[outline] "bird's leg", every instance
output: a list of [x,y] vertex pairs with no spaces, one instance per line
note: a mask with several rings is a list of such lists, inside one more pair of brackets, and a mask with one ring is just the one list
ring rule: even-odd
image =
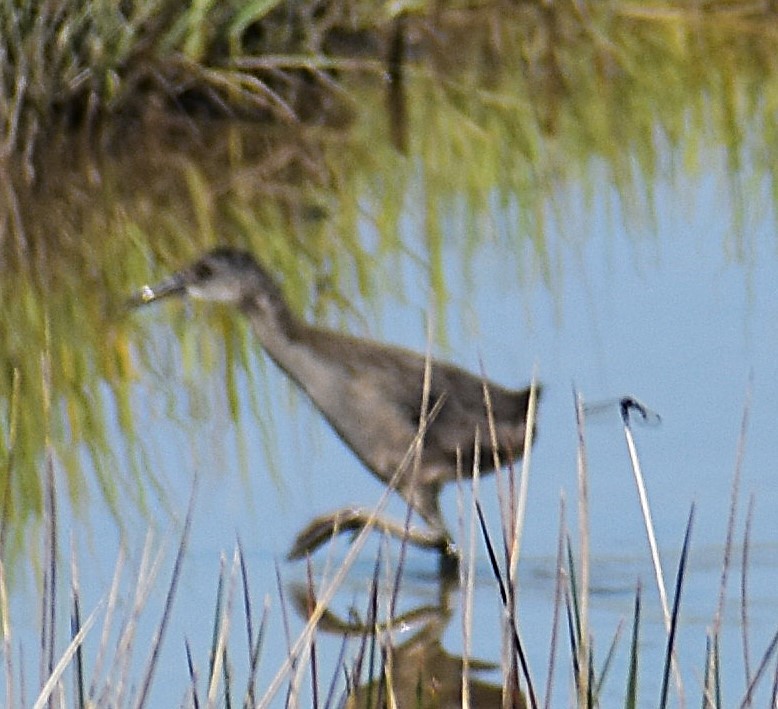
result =
[[398,488],[398,492],[413,510],[419,514],[432,532],[436,534],[439,540],[438,549],[443,555],[457,555],[456,547],[446,527],[439,505],[439,496],[440,488],[439,484],[429,483],[425,484],[413,484]]
[[458,574],[460,557],[459,551],[447,529],[440,509],[439,502],[440,484],[431,482],[425,483],[413,483],[399,488],[398,492],[415,511],[424,519],[430,530],[437,538],[436,548],[440,554],[439,561],[439,570],[441,577],[451,578]]
[[289,560],[303,557],[319,548],[323,544],[338,534],[348,531],[358,531],[369,525],[387,534],[407,541],[415,546],[438,550],[442,555],[449,556],[455,548],[447,534],[436,529],[423,529],[412,527],[406,529],[405,525],[389,519],[375,516],[370,510],[357,508],[345,508],[335,512],[323,515],[312,520],[297,536],[294,544],[288,555]]

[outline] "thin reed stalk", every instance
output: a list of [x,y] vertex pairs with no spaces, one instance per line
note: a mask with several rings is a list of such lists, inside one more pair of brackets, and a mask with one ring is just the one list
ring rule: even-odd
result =
[[720,674],[720,652],[719,635],[715,634],[711,632],[706,639],[706,659],[703,686],[703,698],[702,705],[703,709],[717,709],[722,706],[721,697]]
[[624,618],[620,619],[610,644],[601,668],[599,672],[596,676],[596,680],[591,690],[591,693],[594,698],[601,696],[602,691],[610,668],[615,655],[619,640],[623,631],[624,623]]
[[[581,652],[579,648],[581,643],[580,590],[575,566],[572,542],[568,533],[566,540],[568,575],[569,582],[565,589],[565,599],[566,615],[571,652],[574,679],[580,707],[581,706],[581,697],[587,697],[589,693],[583,694],[581,688],[586,686],[586,682],[581,682],[581,676],[586,668],[581,663]],[[582,706],[587,706],[586,701]]]
[[516,584],[518,571],[518,564],[528,496],[529,479],[531,467],[531,460],[538,402],[538,389],[537,368],[536,366],[530,385],[530,393],[526,419],[520,482],[512,539],[512,545],[510,551],[509,578],[512,584]]
[[[460,585],[463,591],[462,616],[463,650],[462,675],[462,709],[469,709],[471,704],[470,687],[470,658],[472,651],[472,635],[475,569],[476,521],[477,514],[476,503],[480,494],[480,463],[481,449],[480,430],[476,429],[474,439],[474,449],[471,491],[471,500],[468,533],[464,534],[464,513],[460,511],[461,538],[467,542],[466,564],[460,564]],[[458,448],[457,463],[458,497],[459,506],[463,509],[461,479],[462,473],[461,452]]]
[[675,641],[679,617],[680,605],[686,566],[694,517],[695,506],[692,504],[687,523],[685,535],[678,567],[670,627],[668,634],[661,693],[659,707],[663,709],[667,706],[669,683],[669,678],[674,661],[675,653]]
[[578,439],[577,454],[578,505],[581,569],[581,576],[576,613],[578,635],[577,658],[579,670],[578,681],[579,705],[588,706],[590,690],[587,669],[590,664],[589,630],[588,622],[590,574],[589,496],[583,401],[580,393],[574,390],[573,394],[575,403],[576,425]]
[[[323,706],[327,709],[332,706],[335,699],[335,695],[337,690],[337,684],[340,677],[339,673],[336,670],[331,677],[330,682]],[[334,667],[339,668],[344,667],[344,660],[347,647],[348,635],[344,632]]]
[[260,654],[263,646],[268,624],[270,607],[270,598],[266,595],[263,607],[263,611],[255,641],[251,650],[250,661],[249,675],[247,679],[246,700],[247,705],[253,707],[256,703],[256,676],[258,671]]
[[[411,485],[414,486],[420,470],[424,439],[424,435],[429,424],[428,414],[429,410],[432,369],[432,354],[431,350],[433,322],[431,317],[428,322],[427,352],[426,352],[422,386],[422,395],[419,424],[417,433],[418,443],[414,448],[411,472]],[[401,539],[399,557],[390,600],[388,617],[390,621],[394,617],[400,592],[403,570],[407,552],[411,521],[413,511],[412,506],[407,504],[403,527],[403,535]]]
[[75,654],[94,624],[103,604],[99,603],[88,617],[79,631],[74,637],[69,644],[43,685],[32,709],[43,709],[47,704],[51,705],[53,701],[52,694],[57,687],[63,674],[71,663]]
[[131,650],[134,645],[136,632],[141,613],[152,587],[153,582],[160,568],[163,552],[161,548],[152,559],[153,534],[150,528],[145,540],[137,575],[137,580],[131,610],[124,624],[117,643],[113,666],[109,673],[113,678],[113,687],[106,683],[103,692],[97,701],[98,705],[109,704],[121,706],[129,703],[125,695],[130,687]]
[[555,560],[555,581],[554,602],[552,614],[551,634],[549,644],[549,656],[547,678],[544,705],[545,709],[550,709],[552,704],[553,684],[553,679],[556,661],[556,655],[559,627],[559,617],[564,595],[565,577],[563,560],[564,556],[564,542],[566,530],[566,502],[564,492],[560,495],[559,518],[559,528],[557,540],[557,550]]
[[255,690],[255,679],[260,645],[263,634],[268,607],[265,603],[264,613],[255,642],[253,626],[253,613],[247,566],[241,540],[238,535],[235,542],[240,564],[241,584],[247,641],[247,649],[249,660],[249,674],[245,694],[245,703],[253,706]]
[[140,691],[135,705],[136,709],[141,709],[146,703],[158,662],[161,646],[171,615],[174,600],[180,578],[185,552],[188,544],[191,528],[197,489],[197,476],[193,481],[185,520],[165,600],[162,616],[152,641],[151,650],[140,685]]
[[755,500],[753,492],[749,497],[749,503],[747,509],[743,539],[740,586],[740,600],[741,634],[743,654],[743,662],[746,686],[750,685],[752,679],[751,666],[749,636],[748,590],[748,576],[751,533]]
[[188,639],[185,638],[185,650],[187,665],[187,669],[190,681],[190,692],[193,709],[199,709],[200,705],[197,689],[197,673],[192,655],[191,648]]
[[[318,709],[319,705],[318,678],[318,668],[315,636],[311,639],[310,654],[311,681],[312,701],[313,709]],[[313,571],[310,556],[306,559],[307,582],[307,591],[308,613],[311,613],[316,604],[316,595],[313,577]]]
[[217,706],[217,694],[220,676],[224,676],[225,684],[225,702],[226,706],[230,705],[229,697],[231,688],[229,681],[229,669],[227,659],[227,641],[231,626],[234,596],[240,565],[240,560],[237,545],[234,552],[227,584],[227,589],[225,594],[224,609],[219,618],[217,635],[215,645],[212,649],[212,655],[214,660],[209,681],[207,696],[207,704],[209,708]]
[[476,509],[482,534],[493,573],[497,581],[501,599],[509,628],[512,653],[517,656],[523,676],[527,684],[527,690],[530,702],[530,706],[534,709],[538,707],[537,696],[535,692],[528,661],[522,642],[509,609],[510,598],[506,582],[500,569],[495,550],[486,523],[480,501],[476,500]]
[[638,581],[635,594],[635,598],[633,612],[633,617],[632,634],[630,648],[630,658],[625,701],[625,709],[636,709],[637,705],[638,689],[639,660],[640,656],[639,649],[642,584]]
[[[351,544],[341,565],[327,586],[323,588],[316,606],[304,629],[292,646],[289,655],[277,672],[258,704],[260,708],[268,706],[279,690],[282,683],[296,661],[308,646],[318,623],[358,556],[372,530],[373,525],[384,509],[401,476],[406,472],[424,433],[420,431],[415,438],[372,512],[367,522]],[[427,419],[430,423],[437,415],[444,402],[444,397],[440,397],[432,407]]]
[[646,488],[634,439],[629,421],[625,418],[624,425],[624,431],[642,513],[657,587],[660,599],[666,630],[670,631],[671,614],[661,562]]
[[224,613],[226,576],[226,567],[227,563],[224,551],[221,551],[219,555],[219,570],[217,582],[216,596],[213,622],[211,630],[211,644],[209,656],[209,663],[207,681],[206,702],[211,694],[211,689],[215,681],[218,682],[218,675],[217,666],[219,662],[218,650],[218,646],[221,624]]
[[[778,706],[778,663],[774,672],[773,679],[773,683],[771,695],[770,700],[770,706],[774,707]],[[749,703],[750,706],[750,700]]]
[[[71,627],[71,636],[75,637],[81,629],[81,613],[80,600],[79,577],[75,541],[71,534],[71,598],[72,604]],[[74,705],[80,709],[86,707],[86,697],[84,673],[84,661],[82,648],[80,644],[76,651],[75,660],[74,695]]]
[[[292,655],[293,640],[289,623],[289,616],[283,582],[282,582],[280,569],[277,560],[275,563],[275,572],[278,596],[280,605],[282,622],[287,651],[287,657],[290,661],[290,672],[295,672],[298,661],[297,657]],[[289,706],[289,694],[292,688],[287,688],[287,696],[285,704]]]
[[717,637],[720,631],[726,596],[726,590],[728,575],[731,565],[732,548],[734,542],[735,524],[744,457],[751,404],[753,377],[753,371],[749,377],[743,408],[743,411],[738,439],[734,471],[730,496],[730,506],[726,532],[726,538],[719,587],[719,596],[712,629],[712,636]]
[[92,674],[92,678],[88,695],[90,704],[97,704],[96,698],[104,661],[107,655],[107,650],[109,639],[113,624],[113,620],[119,594],[119,586],[126,555],[123,544],[119,549],[114,567],[114,571],[107,601],[106,613],[103,622],[102,631]]
[[[753,696],[757,686],[766,672],[768,666],[773,656],[778,648],[778,631],[776,631],[763,655],[750,683],[748,685],[742,701],[740,705],[741,709],[751,705],[753,701]],[[776,688],[774,684],[772,706],[775,706],[775,700]]]
[[[666,632],[670,635],[672,624],[671,612],[669,606],[665,582],[645,484],[634,438],[628,416],[623,415],[623,428],[637,490],[651,557],[656,583],[660,599]],[[672,660],[672,668],[681,705],[685,705],[683,682],[677,659],[673,655]]]

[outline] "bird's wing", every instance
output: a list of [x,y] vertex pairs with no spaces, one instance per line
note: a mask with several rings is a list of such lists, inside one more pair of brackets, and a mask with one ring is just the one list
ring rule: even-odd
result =
[[433,374],[433,386],[437,392],[445,392],[446,400],[437,418],[432,422],[427,433],[427,441],[431,449],[454,458],[459,447],[463,465],[472,467],[475,450],[476,428],[479,432],[484,470],[491,468],[491,439],[494,432],[501,454],[514,458],[519,456],[523,449],[523,442],[529,399],[529,389],[511,390],[490,382],[486,382],[489,405],[485,403],[484,380],[457,369],[445,366]]

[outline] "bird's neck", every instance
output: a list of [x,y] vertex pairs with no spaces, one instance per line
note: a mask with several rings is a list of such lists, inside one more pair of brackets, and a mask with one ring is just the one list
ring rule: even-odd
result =
[[[322,331],[297,317],[283,304],[280,309],[263,307],[258,302],[249,307],[241,307],[262,347],[270,357],[313,401],[326,415],[330,408],[331,382],[337,368],[321,348]],[[325,333],[325,337],[338,337],[333,333]]]
[[287,346],[298,338],[302,329],[308,326],[301,319],[294,315],[284,301],[280,299],[269,297],[262,293],[256,293],[246,298],[240,305],[240,309],[249,321],[262,346],[268,350]]

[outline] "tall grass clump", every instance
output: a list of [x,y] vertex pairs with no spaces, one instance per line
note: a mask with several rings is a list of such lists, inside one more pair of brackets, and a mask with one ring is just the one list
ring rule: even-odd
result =
[[[762,653],[755,672],[750,657],[752,641],[748,634],[747,584],[753,497],[749,506],[742,543],[743,557],[740,587],[741,623],[745,684],[742,689],[727,687],[738,699],[737,704],[724,703],[724,686],[733,680],[732,664],[735,658],[722,659],[720,639],[722,618],[733,551],[742,462],[746,436],[750,397],[749,390],[742,420],[720,576],[717,607],[706,637],[698,639],[706,649],[701,665],[690,669],[698,680],[693,690],[683,682],[689,671],[684,674],[679,659],[679,630],[682,624],[683,592],[686,584],[695,510],[692,503],[680,549],[679,561],[671,594],[666,587],[647,495],[628,406],[622,408],[624,434],[637,487],[641,511],[649,543],[649,557],[655,576],[665,632],[664,652],[662,658],[652,657],[648,648],[641,645],[641,624],[645,606],[643,583],[636,579],[632,614],[617,625],[599,661],[595,652],[596,641],[605,628],[592,629],[587,620],[591,600],[584,579],[588,579],[592,554],[589,548],[585,434],[586,408],[576,396],[576,414],[578,425],[578,487],[580,548],[576,551],[566,520],[566,505],[563,497],[560,507],[560,525],[556,567],[557,571],[550,636],[550,651],[545,683],[545,697],[538,695],[535,689],[540,684],[532,679],[539,669],[527,667],[518,627],[521,617],[517,581],[506,572],[512,538],[505,532],[515,524],[515,505],[501,488],[502,508],[510,513],[496,542],[483,515],[476,490],[474,496],[481,532],[505,615],[512,651],[503,657],[501,669],[504,677],[516,677],[517,660],[522,670],[519,676],[528,707],[553,706],[552,695],[560,695],[558,638],[560,622],[566,628],[569,665],[574,697],[568,695],[567,702],[578,707],[595,707],[607,704],[605,697],[606,681],[615,682],[611,670],[625,622],[631,625],[623,699],[624,707],[642,706],[647,697],[640,690],[640,673],[652,672],[661,692],[654,700],[657,706],[664,707],[673,703],[672,695],[680,706],[701,704],[707,709],[726,706],[753,706],[758,684],[767,680],[767,669],[774,660],[778,641],[778,628]],[[776,702],[778,682],[769,692],[771,707]]]
[[[299,116],[293,97],[299,89],[302,69],[313,82],[326,81],[316,67],[317,45],[340,13],[317,18],[312,8],[282,0],[257,0],[245,3],[213,1],[182,3],[171,0],[129,0],[120,4],[106,0],[25,0],[3,3],[0,12],[0,158],[20,155],[30,175],[35,171],[38,150],[56,144],[58,135],[77,133],[95,146],[101,143],[98,128],[110,122],[117,137],[132,124],[141,129],[138,120],[180,113],[203,119],[216,116],[294,122]],[[276,61],[260,65],[245,61],[248,56],[276,55]],[[145,129],[159,131],[165,124],[155,119]]]
[[[748,413],[747,403],[741,428],[719,587],[712,590],[719,600],[707,637],[691,639],[707,647],[700,666],[682,668],[678,654],[695,507],[690,510],[671,589],[665,589],[669,613],[660,657],[652,654],[656,646],[640,642],[646,605],[644,586],[636,579],[632,610],[611,632],[588,621],[592,596],[581,587],[594,554],[581,548],[590,542],[582,524],[577,543],[567,525],[567,502],[561,500],[550,623],[547,667],[533,666],[522,632],[522,606],[517,558],[521,553],[523,494],[530,465],[497,473],[500,519],[487,520],[482,503],[477,455],[469,492],[460,478],[459,526],[464,554],[459,568],[430,581],[439,584],[439,601],[400,611],[407,546],[402,542],[398,560],[389,561],[388,538],[381,541],[365,589],[344,620],[333,611],[333,602],[374,528],[369,520],[337,564],[330,557],[317,574],[309,558],[304,580],[284,585],[281,568],[276,564],[279,604],[287,641],[286,658],[264,684],[258,680],[258,668],[268,641],[269,599],[257,604],[242,543],[238,540],[231,558],[223,554],[214,582],[215,600],[212,612],[198,615],[204,623],[190,632],[211,637],[207,657],[197,657],[189,630],[183,641],[180,667],[161,666],[161,652],[177,603],[195,507],[194,484],[159,612],[149,607],[161,560],[149,534],[137,572],[128,578],[124,551],[119,553],[110,587],[91,608],[85,608],[80,589],[81,569],[75,550],[71,552],[69,585],[60,561],[63,545],[57,503],[56,461],[49,457],[44,465],[45,507],[41,531],[39,668],[37,690],[29,697],[21,650],[17,651],[4,564],[0,563],[4,705],[10,707],[151,706],[155,684],[179,676],[182,706],[307,706],[324,707],[457,706],[550,707],[559,702],[587,708],[607,705],[616,692],[622,694],[624,707],[651,705],[753,706],[766,691],[774,705],[777,690],[760,687],[773,675],[778,628],[765,649],[755,655],[748,634],[747,578],[753,499],[749,505],[742,544],[741,609],[745,685],[734,691],[730,668],[736,658],[723,656],[721,641],[722,612],[736,534],[735,523]],[[495,600],[502,606],[502,649],[494,647],[500,664],[491,665],[471,656],[476,545],[482,544],[495,582]],[[585,408],[577,398],[579,463],[578,509],[586,515]],[[451,596],[460,594],[462,656],[443,648],[443,635],[453,618]],[[335,670],[325,674],[322,661],[322,634],[337,635]],[[68,585],[69,637],[63,641],[59,600]],[[633,465],[640,466],[629,416],[622,422]],[[647,700],[640,679],[651,671],[660,694]],[[142,638],[140,616],[158,615],[150,640]],[[623,651],[627,657],[625,677],[614,677],[614,658]],[[497,669],[500,685],[481,680],[478,672]],[[123,616],[120,588],[129,583],[132,591]],[[424,430],[403,465],[413,466]],[[373,512],[378,518],[392,489],[390,485]],[[292,630],[292,609],[304,625],[296,635]],[[652,530],[649,504],[642,508],[646,530]],[[622,635],[630,636],[627,649],[620,649]],[[697,682],[681,681],[693,674]],[[649,543],[649,562],[655,562]]]

